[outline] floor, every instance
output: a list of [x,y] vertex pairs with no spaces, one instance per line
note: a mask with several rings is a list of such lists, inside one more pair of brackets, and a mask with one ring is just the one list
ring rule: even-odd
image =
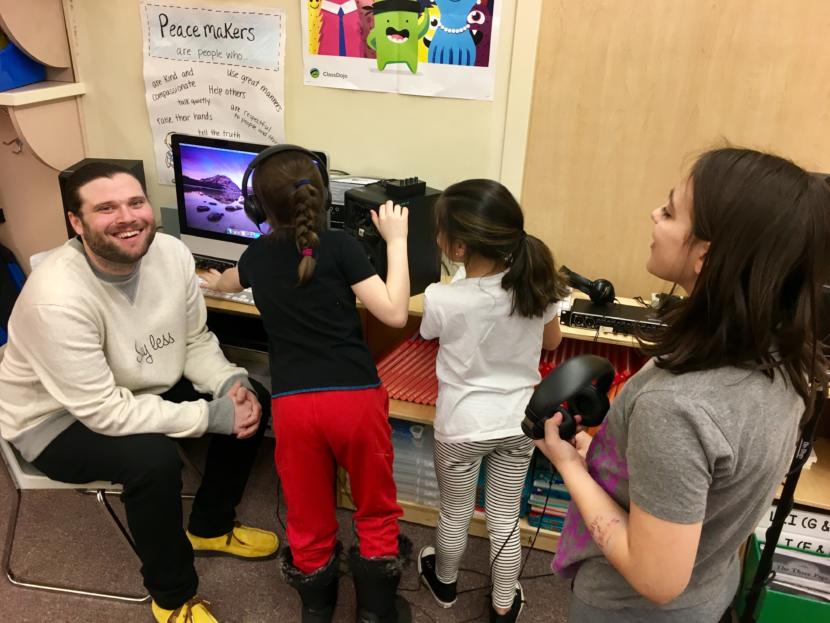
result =
[[[142,590],[138,561],[94,498],[71,491],[26,491],[13,551],[12,566],[17,575],[33,580],[63,582],[74,586],[140,594]],[[213,612],[220,621],[250,623],[299,621],[299,601],[295,593],[279,578],[275,561],[247,562],[226,558],[197,559],[201,595],[211,602]],[[4,623],[83,622],[153,622],[148,604],[117,603],[89,597],[57,594],[16,587],[0,577],[0,618]],[[401,583],[401,593],[412,605],[414,622],[458,622],[487,621],[488,565],[488,540],[471,537],[459,581],[460,596],[455,607],[446,611],[438,607],[426,589],[420,587],[414,563],[408,565]],[[548,575],[551,553],[532,550],[522,579],[527,603],[519,621],[557,623],[564,622],[569,591],[567,581]],[[247,524],[275,528],[282,538],[284,534],[276,519],[276,478],[272,462],[273,440],[265,439],[238,514]],[[0,533],[6,535],[15,490],[5,469],[0,470]],[[354,621],[354,596],[350,578],[343,576],[335,622]],[[414,542],[415,551],[432,540],[433,529],[402,521],[402,532]],[[339,510],[340,540],[347,546],[354,542],[351,526],[351,512]],[[185,473],[186,488],[194,489],[199,475],[190,467]],[[198,467],[198,442],[187,450]],[[120,513],[122,504],[113,497],[113,505]],[[3,552],[9,546],[4,537]]]

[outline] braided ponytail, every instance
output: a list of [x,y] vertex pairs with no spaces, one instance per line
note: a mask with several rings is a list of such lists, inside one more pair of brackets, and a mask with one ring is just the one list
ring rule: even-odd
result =
[[320,243],[319,233],[326,228],[324,205],[325,190],[320,172],[314,162],[305,154],[292,151],[271,155],[258,165],[253,175],[253,189],[266,214],[267,220],[272,229],[268,236],[290,239],[291,235],[301,256],[297,271],[298,287],[308,282],[313,276],[316,265],[316,251]]
[[306,180],[300,180],[295,185],[295,189],[289,199],[295,214],[294,224],[295,242],[302,256],[298,268],[298,286],[305,284],[313,275],[316,265],[316,260],[314,256],[314,251],[320,242],[318,234],[319,226],[317,222],[319,213],[318,206],[321,200],[319,191]]

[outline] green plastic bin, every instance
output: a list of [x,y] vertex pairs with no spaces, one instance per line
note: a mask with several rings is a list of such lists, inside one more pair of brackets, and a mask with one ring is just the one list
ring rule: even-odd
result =
[[[820,601],[805,597],[763,588],[760,595],[756,611],[757,615],[756,623],[830,623],[830,603]],[[741,586],[735,605],[739,617],[744,614],[746,595],[754,578],[761,554],[761,544],[753,534],[747,550],[743,571]]]

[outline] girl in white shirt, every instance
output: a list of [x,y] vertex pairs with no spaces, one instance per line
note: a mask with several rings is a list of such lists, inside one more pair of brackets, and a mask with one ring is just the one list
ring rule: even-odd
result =
[[565,282],[556,270],[552,254],[542,241],[525,233],[522,209],[509,191],[496,181],[477,179],[457,183],[446,189],[436,203],[438,243],[446,257],[464,264],[450,284],[431,284],[424,295],[424,313],[420,331],[424,338],[441,340],[436,366],[439,387],[436,411],[434,460],[441,498],[435,545],[422,548],[417,562],[422,580],[442,608],[455,604],[458,567],[466,545],[468,528],[474,509],[476,485],[482,460],[486,460],[486,519],[491,542],[491,570],[493,586],[490,620],[498,623],[515,621],[523,605],[523,596],[518,581],[521,553],[518,523],[521,494],[534,443],[523,435],[520,424],[534,387],[541,380],[538,368],[541,348],[552,350],[561,342],[557,304],[566,294]]

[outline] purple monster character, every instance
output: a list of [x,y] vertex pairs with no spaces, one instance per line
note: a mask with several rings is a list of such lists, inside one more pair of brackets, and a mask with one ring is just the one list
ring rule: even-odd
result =
[[490,46],[492,31],[493,0],[477,0],[476,4],[468,14],[467,19],[476,47],[475,65],[483,67],[489,66],[490,54]]

